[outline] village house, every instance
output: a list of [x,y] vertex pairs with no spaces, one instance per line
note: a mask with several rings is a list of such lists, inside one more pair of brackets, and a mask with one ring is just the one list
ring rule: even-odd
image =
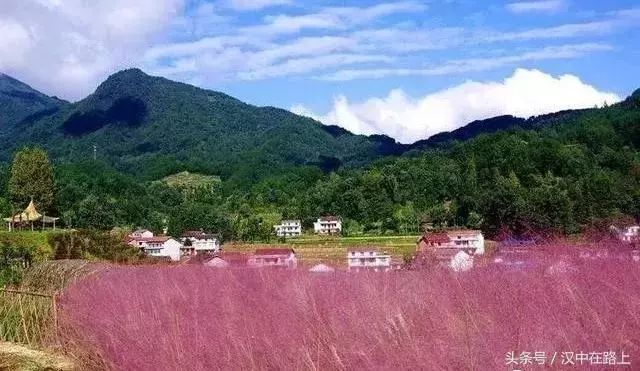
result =
[[477,230],[447,230],[445,231],[425,233],[418,241],[417,250],[418,254],[432,254],[439,263],[451,266],[455,257],[458,256],[458,260],[462,260],[462,255],[458,254],[462,252],[470,257],[484,254],[484,237],[481,231]]
[[380,251],[376,248],[365,248],[363,249],[349,249],[347,252],[347,262],[349,271],[371,270],[376,271],[387,271],[391,269],[392,260],[390,255]]
[[611,225],[611,229],[618,240],[627,243],[636,243],[640,241],[640,226],[636,225],[626,226],[628,227],[618,228]]
[[217,253],[220,249],[220,245],[219,241],[215,235],[206,233],[202,231],[187,231],[182,234],[181,240],[183,245],[182,251],[183,255],[189,256],[197,254],[212,254]]
[[328,273],[335,272],[335,268],[332,267],[325,264],[320,263],[315,265],[309,269],[309,272],[316,273]]
[[292,268],[296,268],[297,264],[297,258],[293,249],[281,248],[266,248],[264,249],[257,249],[253,255],[248,259],[248,265],[254,267],[273,267]]
[[169,236],[154,236],[153,233],[147,230],[137,230],[127,236],[124,240],[130,245],[138,248],[149,256],[154,257],[168,258],[173,261],[179,261],[182,254],[181,249],[183,244]]
[[242,253],[238,252],[223,252],[204,262],[205,266],[216,268],[239,268],[246,267],[248,263],[249,258],[247,254]]
[[342,230],[342,222],[340,218],[335,216],[327,216],[318,218],[316,222],[314,222],[314,233],[322,235],[327,235],[340,234]]
[[274,225],[275,232],[277,237],[297,237],[301,236],[302,232],[301,221],[299,220],[284,220],[278,225]]
[[150,231],[146,229],[138,229],[134,231],[129,235],[132,238],[150,238],[154,236],[153,232]]

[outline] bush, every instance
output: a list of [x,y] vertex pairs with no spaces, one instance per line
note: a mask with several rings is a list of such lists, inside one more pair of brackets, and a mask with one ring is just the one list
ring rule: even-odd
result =
[[140,253],[138,249],[127,244],[121,239],[117,235],[113,235],[107,232],[95,230],[83,230],[50,235],[49,242],[54,248],[54,259],[93,259],[106,260],[119,263],[136,261],[140,256]]

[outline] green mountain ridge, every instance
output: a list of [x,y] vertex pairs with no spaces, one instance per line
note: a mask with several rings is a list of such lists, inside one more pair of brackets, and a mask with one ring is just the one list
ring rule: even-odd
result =
[[50,97],[36,90],[24,83],[7,75],[0,73],[0,130],[17,124],[32,115],[45,111],[52,112],[58,108],[68,103],[55,97]]
[[37,144],[45,147],[58,162],[73,162],[91,156],[95,145],[99,157],[121,170],[156,178],[186,169],[228,177],[246,167],[275,169],[292,165],[313,165],[328,171],[341,166],[360,166],[385,155],[397,153],[402,147],[389,138],[384,140],[348,133],[336,134],[317,121],[277,108],[252,106],[225,94],[158,77],[149,76],[137,68],[119,72],[111,76],[97,88],[95,92],[79,102],[60,106],[28,121],[29,114],[42,111],[32,110],[23,116],[23,125],[12,125],[0,131],[0,138],[9,143],[0,152],[0,159],[8,160],[15,149],[28,144]]

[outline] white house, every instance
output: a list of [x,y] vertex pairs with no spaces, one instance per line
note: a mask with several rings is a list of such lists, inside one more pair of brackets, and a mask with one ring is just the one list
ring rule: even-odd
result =
[[248,265],[255,267],[272,267],[293,268],[297,268],[297,258],[293,249],[279,248],[269,248],[265,249],[257,249],[253,255],[248,259]]
[[188,231],[183,233],[181,239],[183,246],[182,251],[183,255],[192,255],[205,253],[210,254],[217,253],[220,249],[220,244],[215,235],[206,233],[202,231]]
[[337,234],[341,233],[342,229],[342,222],[340,218],[335,216],[327,216],[318,218],[316,222],[314,222],[314,231],[316,234],[327,235]]
[[456,255],[460,251],[464,251],[472,255],[480,255],[484,254],[485,248],[485,241],[482,232],[478,230],[445,230],[447,231],[428,233],[422,236],[418,242],[418,252],[424,252],[428,250],[435,252],[437,256],[449,259]]
[[325,264],[319,263],[321,264],[318,264],[309,269],[309,272],[316,273],[328,273],[333,272],[336,270],[334,268]]
[[622,228],[617,228],[614,226],[610,227],[615,233],[616,236],[620,241],[628,243],[638,242],[640,239],[640,226],[636,225],[626,227]]
[[363,249],[351,249],[347,251],[347,262],[349,271],[371,270],[378,271],[387,271],[391,269],[391,264],[392,260],[390,255],[382,252],[375,248],[367,248]]
[[136,247],[148,255],[154,257],[170,258],[173,261],[180,261],[182,243],[168,236],[156,236],[151,232],[147,230],[136,230],[127,236],[125,240],[129,245]]
[[146,229],[138,229],[134,231],[129,235],[132,238],[150,238],[154,236],[153,232],[150,231]]
[[278,225],[274,225],[275,232],[278,237],[299,237],[302,233],[301,220],[284,220]]
[[155,237],[147,238],[144,240],[145,246],[141,249],[148,255],[154,257],[164,257],[169,258],[173,261],[178,261],[180,260],[182,244],[178,241],[173,238],[166,236],[159,236]]

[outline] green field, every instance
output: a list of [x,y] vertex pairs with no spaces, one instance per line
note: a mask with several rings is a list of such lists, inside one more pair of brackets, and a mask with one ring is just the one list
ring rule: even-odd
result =
[[403,258],[404,256],[411,255],[415,250],[418,236],[365,236],[351,237],[329,236],[314,236],[306,235],[299,238],[294,238],[288,239],[284,242],[276,242],[267,244],[263,243],[230,243],[223,246],[224,251],[252,252],[258,248],[279,248],[284,247],[289,248],[293,248],[296,252],[299,262],[305,265],[313,265],[321,262],[341,266],[346,265],[346,253],[349,248],[375,247],[390,254],[395,258]]

